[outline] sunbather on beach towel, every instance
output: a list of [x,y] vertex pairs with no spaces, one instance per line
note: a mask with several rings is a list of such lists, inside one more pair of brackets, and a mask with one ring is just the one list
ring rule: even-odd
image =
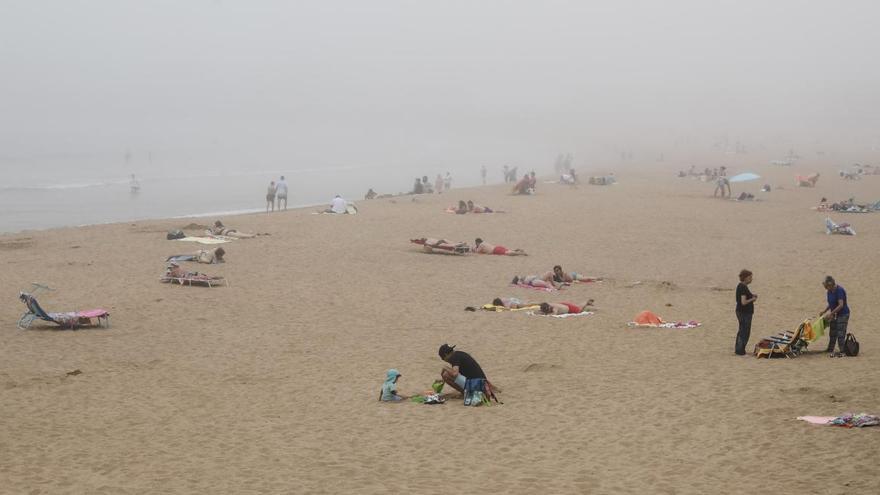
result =
[[521,249],[509,249],[503,246],[485,243],[481,238],[476,238],[474,252],[481,254],[516,256],[521,255],[528,255]]
[[544,279],[536,275],[530,275],[526,276],[515,276],[512,281],[512,285],[522,285],[540,288],[553,289],[557,289],[561,288],[563,284]]
[[212,228],[208,232],[212,235],[217,235],[236,238],[242,239],[245,238],[252,238],[257,236],[257,234],[247,233],[240,232],[235,229],[228,228],[222,224],[221,220],[217,220]]
[[602,277],[592,277],[579,274],[576,272],[569,272],[571,273],[564,272],[560,265],[555,265],[552,271],[545,274],[543,278],[546,280],[551,280],[558,283],[571,284],[577,282],[590,282],[601,281]]
[[510,309],[521,309],[539,305],[539,303],[531,302],[522,302],[519,298],[511,297],[505,297],[501,298],[495,298],[491,304],[498,307],[504,307]]
[[201,250],[189,255],[174,255],[167,258],[166,261],[170,262],[193,261],[206,264],[215,264],[224,262],[225,250],[221,247],[205,250]]
[[467,208],[470,213],[494,213],[495,211],[488,207],[483,206],[474,204],[470,199],[467,203]]
[[539,310],[541,314],[548,315],[576,314],[584,312],[588,306],[592,306],[593,300],[591,299],[581,305],[577,305],[569,302],[553,303],[541,303]]

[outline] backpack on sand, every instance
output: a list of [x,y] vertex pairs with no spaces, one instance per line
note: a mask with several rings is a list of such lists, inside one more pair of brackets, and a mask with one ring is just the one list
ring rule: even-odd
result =
[[859,343],[851,332],[846,335],[844,346],[844,354],[847,356],[854,357],[858,355],[860,347]]

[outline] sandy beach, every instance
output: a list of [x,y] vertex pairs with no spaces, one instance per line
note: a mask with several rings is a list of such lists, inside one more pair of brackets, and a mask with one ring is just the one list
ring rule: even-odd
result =
[[[313,215],[314,208],[222,218],[227,226],[271,235],[225,244],[227,263],[194,268],[227,277],[230,286],[212,289],[159,284],[166,256],[194,251],[198,245],[165,240],[166,231],[186,225],[190,220],[160,220],[0,235],[1,284],[5,289],[0,337],[0,492],[13,494],[270,493],[633,493],[695,494],[718,493],[843,494],[880,492],[880,428],[848,429],[808,425],[795,417],[856,412],[880,413],[880,338],[876,333],[880,213],[841,215],[810,211],[820,198],[880,200],[880,175],[849,182],[836,177],[836,165],[803,161],[792,167],[752,166],[768,183],[785,186],[749,203],[712,199],[713,184],[673,176],[680,167],[620,168],[616,186],[540,184],[536,196],[511,196],[506,185],[456,190],[440,195],[359,201],[359,215]],[[734,356],[734,288],[740,268],[754,271],[753,291],[759,295],[749,348],[763,336],[790,329],[825,306],[822,278],[830,273],[847,289],[852,313],[849,328],[863,345],[858,358],[828,359],[825,337],[796,359],[763,360]],[[468,409],[458,399],[439,406],[379,403],[376,397],[388,367],[401,370],[400,392],[415,393],[428,389],[442,365],[436,349],[446,341],[473,355],[501,390],[502,405]],[[40,297],[49,312],[102,307],[112,312],[112,328],[65,331],[37,323],[25,332],[14,327],[24,307],[15,296],[37,281],[58,289]],[[465,312],[464,308],[511,295],[530,300],[596,302],[597,315],[566,319],[542,318],[519,313]],[[527,257],[428,255],[407,241],[425,236],[472,242],[476,237],[529,252]],[[555,265],[606,279],[548,294],[508,286],[513,276],[544,272]],[[627,329],[626,323],[641,310],[651,310],[669,320],[700,320],[700,329]],[[507,211],[501,215],[453,215],[442,211],[462,198]],[[854,224],[856,237],[825,235],[824,217]],[[794,174],[823,172],[816,189],[794,188]],[[758,182],[733,188],[757,193]]]

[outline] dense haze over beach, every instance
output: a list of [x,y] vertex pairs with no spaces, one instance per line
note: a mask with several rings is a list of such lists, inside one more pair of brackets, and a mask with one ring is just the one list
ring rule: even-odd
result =
[[875,62],[880,35],[874,24],[880,12],[877,2],[721,1],[634,2],[530,1],[369,2],[203,1],[118,2],[97,0],[57,2],[8,1],[0,5],[0,61],[5,70],[0,82],[0,165],[5,183],[38,182],[85,174],[126,178],[129,173],[163,174],[183,168],[203,172],[230,172],[349,166],[377,167],[388,178],[388,190],[406,189],[414,176],[448,169],[459,174],[483,165],[548,166],[558,152],[573,152],[582,167],[613,162],[624,148],[646,158],[678,151],[684,161],[722,141],[742,141],[751,150],[775,157],[793,148],[843,152],[880,147],[880,66]]

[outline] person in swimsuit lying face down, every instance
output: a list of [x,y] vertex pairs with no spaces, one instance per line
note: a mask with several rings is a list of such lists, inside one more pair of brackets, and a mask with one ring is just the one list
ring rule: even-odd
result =
[[503,246],[485,243],[480,237],[475,240],[475,245],[474,252],[481,254],[516,256],[521,255],[528,255],[521,249],[509,249]]
[[520,309],[529,307],[537,305],[539,303],[528,302],[524,302],[517,298],[513,297],[507,298],[495,298],[492,302],[493,306],[504,307],[510,309]]
[[539,313],[546,315],[577,314],[584,311],[588,306],[592,306],[593,300],[591,299],[579,306],[569,302],[553,303],[541,303]]

